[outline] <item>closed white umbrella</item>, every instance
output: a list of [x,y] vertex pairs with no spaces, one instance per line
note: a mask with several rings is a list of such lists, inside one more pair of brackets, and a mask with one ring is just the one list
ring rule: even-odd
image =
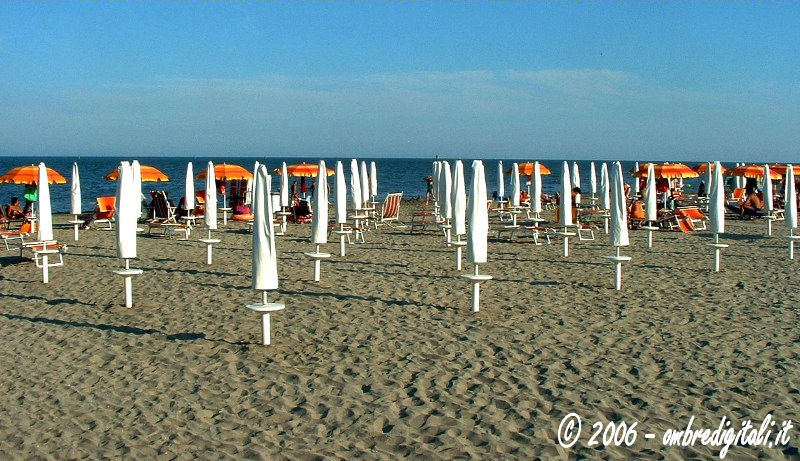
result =
[[141,168],[138,160],[134,160],[131,165],[133,177],[133,194],[131,194],[130,198],[133,204],[131,208],[135,214],[136,219],[138,224],[138,219],[141,215],[142,189]]
[[620,162],[613,162],[612,167],[610,190],[610,218],[611,222],[610,231],[610,243],[614,247],[616,252],[615,256],[607,256],[616,266],[615,290],[621,290],[621,268],[622,262],[631,260],[630,256],[624,256],[620,255],[620,248],[629,245],[629,239],[627,223],[626,202],[626,198],[624,192],[624,180]]
[[272,224],[274,211],[270,193],[271,189],[271,178],[265,166],[260,165],[254,169],[252,205],[253,212],[252,261],[252,288],[262,293],[261,303],[245,306],[249,309],[262,314],[262,345],[269,345],[271,341],[270,324],[270,312],[284,309],[285,305],[280,303],[268,303],[267,298],[267,291],[278,289],[277,258],[274,229]]
[[280,196],[280,205],[283,209],[289,207],[289,186],[288,171],[286,162],[282,162],[281,171]]
[[350,182],[351,188],[351,194],[354,212],[358,215],[357,210],[363,208],[363,202],[362,195],[361,182],[358,167],[358,163],[356,159],[351,159],[351,178]]
[[[252,206],[253,200],[254,186],[255,178],[247,181],[245,195],[245,204]],[[260,161],[255,161],[253,170],[254,172],[258,169],[260,165]],[[267,191],[267,195],[271,195],[271,191]]]
[[[312,227],[311,242],[316,245],[316,251],[303,253],[308,257],[314,260],[314,272],[313,281],[320,281],[320,271],[321,259],[330,258],[331,254],[320,252],[320,245],[327,243],[328,225],[328,197],[325,162],[320,159],[318,170],[318,183],[314,190],[313,201]],[[362,172],[366,170],[365,164],[362,162]]]
[[49,280],[49,266],[47,248],[47,243],[54,240],[52,224],[52,217],[47,169],[44,163],[39,163],[38,168],[37,192],[39,207],[39,222],[37,228],[37,240],[43,244],[43,252],[39,252],[42,256],[43,282],[48,284]]
[[512,193],[511,202],[512,206],[516,208],[520,207],[520,201],[521,187],[519,175],[519,168],[518,163],[514,162],[512,167],[512,171],[513,175],[512,180]]
[[432,171],[432,187],[434,210],[434,214],[438,220],[439,210],[438,192],[439,182],[439,175],[440,161],[434,161]]
[[462,247],[467,243],[461,241],[461,235],[466,234],[466,213],[467,203],[463,165],[462,160],[456,160],[453,171],[453,182],[451,199],[452,217],[452,231],[455,235],[455,240],[450,243],[456,247],[456,266],[457,270],[461,271],[462,251]]
[[[639,178],[638,177],[634,177],[633,186],[633,194],[637,196],[640,192],[639,182]],[[639,162],[635,162],[634,167],[634,171],[637,172],[639,171],[640,165],[639,167]]]
[[194,183],[193,166],[192,162],[188,162],[187,165],[185,180],[184,197],[184,206],[187,211],[188,216],[193,216],[193,212],[195,207],[195,190]]
[[209,266],[212,262],[212,248],[213,244],[219,243],[220,239],[213,239],[210,232],[217,229],[217,200],[215,184],[215,173],[213,164],[210,160],[207,165],[207,172],[205,182],[205,196],[206,200],[204,218],[205,225],[208,230],[208,238],[199,240],[207,245],[207,263]]
[[347,221],[347,214],[346,210],[347,198],[347,189],[342,161],[337,161],[335,171],[336,171],[335,186],[335,215],[336,223],[339,224],[339,230],[332,231],[340,236],[340,256],[345,256],[345,237],[352,232],[345,230],[344,227]]
[[557,233],[563,237],[563,254],[565,258],[569,255],[569,237],[576,234],[569,232],[568,227],[573,225],[572,214],[572,208],[571,181],[568,162],[563,161],[562,175],[560,187],[560,202],[558,226],[563,227],[563,231]]
[[123,277],[124,281],[125,303],[127,308],[132,308],[132,276],[142,274],[142,269],[130,269],[130,259],[137,258],[136,229],[138,216],[140,211],[139,200],[141,192],[136,190],[136,182],[132,166],[126,161],[120,163],[117,187],[116,200],[117,207],[116,214],[116,227],[115,232],[118,257],[123,258],[125,266],[124,270],[117,270],[113,272]]
[[770,169],[767,163],[764,166],[764,190],[763,194],[764,198],[764,208],[766,212],[766,218],[768,225],[768,235],[772,236],[772,222],[774,219],[773,212],[774,206],[772,181],[770,175]]
[[595,162],[591,162],[590,165],[590,188],[592,196],[594,199],[597,193],[597,180],[596,175]]
[[648,247],[652,249],[653,241],[653,231],[657,229],[653,224],[657,221],[656,184],[656,180],[654,170],[654,166],[652,163],[648,163],[648,173],[645,191],[644,190],[645,210],[645,218],[647,225],[642,227],[648,231]]
[[74,226],[74,240],[78,242],[79,236],[79,227],[84,222],[77,217],[82,213],[81,194],[81,190],[78,165],[75,161],[73,164],[70,191],[70,214],[74,214],[74,219],[68,222]]
[[786,226],[789,230],[789,258],[793,259],[794,240],[800,236],[794,236],[793,232],[797,225],[798,220],[797,211],[797,199],[793,169],[793,165],[788,164],[786,172],[784,176],[785,187],[784,192],[784,208],[785,222]]
[[445,191],[446,187],[445,181],[444,166],[446,162],[442,161],[439,164],[437,172],[438,176],[437,185],[437,200],[438,214],[437,218],[440,222],[444,220],[444,213],[445,203],[447,200],[447,195],[445,195]]
[[460,276],[473,282],[473,297],[472,312],[479,312],[480,283],[492,279],[490,275],[479,274],[479,265],[487,262],[488,246],[488,216],[486,184],[483,163],[479,160],[474,160],[472,165],[473,171],[470,193],[467,203],[469,226],[467,233],[467,260],[474,265],[474,274]]
[[[610,209],[610,179],[607,165],[604,161],[601,166],[600,188],[601,204],[602,209],[606,211]],[[604,214],[604,231],[607,235],[609,232],[609,218],[605,212]]]
[[442,187],[441,194],[442,198],[441,202],[442,212],[442,216],[444,219],[449,221],[452,217],[452,204],[450,200],[452,193],[452,171],[449,162],[445,161],[442,164],[441,176],[442,180]]
[[370,165],[370,193],[373,198],[373,200],[377,198],[378,194],[377,168],[375,162],[371,160]]
[[542,193],[541,170],[539,162],[535,160],[532,175],[532,180],[531,209],[537,219],[542,211],[541,197]]
[[573,163],[572,172],[572,187],[576,187],[580,188],[581,186],[579,167],[578,163],[574,161]]
[[498,161],[497,173],[498,187],[497,192],[498,190],[498,199],[502,202],[505,195],[504,173],[503,170],[503,161]]
[[369,194],[369,178],[368,174],[367,165],[365,161],[361,161],[361,166],[360,175],[361,183],[362,201],[364,202],[364,206],[361,208],[368,208],[367,203],[370,199]]
[[725,210],[725,193],[720,162],[716,161],[714,164],[714,169],[710,188],[709,199],[710,221],[710,227],[714,237],[714,241],[708,245],[715,249],[714,271],[718,273],[720,264],[720,250],[727,247],[729,245],[719,243],[719,234],[725,233],[725,220],[724,216]]

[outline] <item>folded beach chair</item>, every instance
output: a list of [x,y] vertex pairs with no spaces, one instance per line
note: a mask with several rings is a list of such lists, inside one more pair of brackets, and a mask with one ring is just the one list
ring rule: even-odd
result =
[[385,224],[392,225],[392,223],[399,223],[399,227],[406,227],[403,223],[399,221],[400,208],[403,192],[398,193],[391,193],[387,195],[381,209],[381,214],[379,218],[378,224]]
[[706,222],[707,218],[703,212],[696,206],[690,207],[682,207],[677,209],[675,213],[677,217],[684,217],[689,219],[692,223],[692,227],[696,230],[707,230]]
[[435,217],[434,212],[427,210],[419,210],[421,211],[416,211],[412,214],[411,225],[410,233],[414,234],[416,230],[423,232],[430,226],[435,225]]
[[[34,261],[37,268],[41,268],[43,260],[40,257],[46,253],[49,255],[54,254],[58,256],[58,262],[48,262],[49,267],[64,266],[63,256],[67,251],[67,245],[64,243],[60,243],[54,240],[49,241],[27,242],[19,244],[20,252],[20,257],[25,258],[25,252],[31,252],[31,259]],[[54,249],[58,252],[53,253]]]
[[12,240],[20,240],[20,243],[24,243],[24,238],[30,234],[32,229],[30,222],[26,222],[17,230],[12,231],[10,230],[4,230],[0,231],[0,237],[2,238],[7,250],[10,250],[9,241]]
[[93,223],[105,223],[108,225],[107,229],[109,230],[113,229],[111,222],[114,218],[115,212],[116,197],[112,196],[106,196],[96,198],[97,207],[94,213],[94,219]]
[[183,240],[188,240],[190,232],[190,226],[185,223],[178,223],[174,207],[170,206],[165,191],[155,191],[150,193],[153,198],[153,218],[148,223],[148,235],[155,228],[160,228],[164,230],[164,235],[168,237],[174,234],[175,231],[183,232],[184,236]]

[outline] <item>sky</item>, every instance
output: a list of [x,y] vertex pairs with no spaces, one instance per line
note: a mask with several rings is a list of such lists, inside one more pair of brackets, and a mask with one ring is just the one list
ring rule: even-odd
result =
[[311,156],[540,158],[759,161],[797,161],[800,156],[800,2],[240,2],[1,2],[0,13],[0,155]]

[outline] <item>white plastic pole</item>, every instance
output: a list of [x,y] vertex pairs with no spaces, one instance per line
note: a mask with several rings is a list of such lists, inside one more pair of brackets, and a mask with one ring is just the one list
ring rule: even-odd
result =
[[650,228],[648,231],[648,248],[652,248],[653,244],[653,232]]
[[[315,258],[314,271],[314,279],[312,279],[316,282],[320,281],[320,272],[321,260],[317,258]],[[320,252],[320,245],[316,245],[316,253],[319,254]]]
[[[569,256],[569,245],[568,241],[569,237],[566,235],[564,235],[563,244],[563,254],[564,258]],[[567,232],[567,228],[565,228],[565,233]]]
[[340,256],[344,257],[345,255],[345,243],[344,224],[340,224]]
[[620,254],[620,247],[616,247],[616,254],[617,258],[616,265],[616,282],[615,286],[616,290],[620,290],[621,288],[622,265],[622,263],[619,258]]
[[265,313],[262,317],[262,341],[263,345],[270,345],[271,342],[270,337],[270,313]]
[[[479,282],[476,280],[473,285],[473,301],[472,312],[479,312],[479,306],[480,286]],[[478,268],[479,268],[478,264],[474,264],[474,275],[477,276],[478,274]]]
[[[715,258],[714,262],[715,272],[719,272],[720,268],[720,249],[719,247],[715,247]],[[715,244],[719,243],[719,236],[716,232],[714,235],[714,242]]]

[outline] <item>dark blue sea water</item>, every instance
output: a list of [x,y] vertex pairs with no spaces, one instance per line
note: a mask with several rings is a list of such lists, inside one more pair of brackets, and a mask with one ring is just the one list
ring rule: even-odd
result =
[[[16,166],[37,163],[42,161],[62,174],[69,182],[73,162],[78,162],[81,182],[83,211],[94,210],[96,196],[114,195],[117,183],[103,179],[105,175],[114,170],[121,160],[134,160],[117,157],[65,157],[36,158],[24,157],[0,157],[0,174]],[[230,157],[226,158],[147,157],[138,159],[141,164],[156,167],[168,175],[171,181],[161,183],[143,183],[143,192],[161,189],[166,190],[171,198],[178,198],[183,196],[184,179],[187,162],[192,161],[195,175],[204,169],[207,162],[238,164],[252,171],[256,160],[267,165],[270,170],[280,167],[282,161],[292,164],[301,162],[316,163],[316,159],[302,158],[276,158]],[[404,198],[424,197],[426,188],[424,177],[431,173],[433,159],[407,158],[382,158],[376,159],[361,158],[357,160],[376,161],[379,195],[382,200],[386,193],[404,192]],[[69,211],[69,184],[51,186],[52,207],[54,212],[65,213]],[[552,169],[553,175],[543,177],[543,191],[553,193],[557,190],[560,178],[562,160],[544,160],[540,162]],[[484,160],[488,191],[497,191],[497,160]],[[7,204],[12,196],[22,197],[22,185],[0,184],[0,203]],[[589,187],[589,161],[579,161],[582,188],[587,192]],[[349,186],[349,168],[350,158],[325,158],[326,164],[333,169],[337,160],[343,160]],[[465,164],[465,173],[468,185],[471,175],[471,159],[462,159]],[[505,170],[510,169],[513,162],[525,162],[531,159],[503,159]],[[633,168],[633,162],[623,162],[623,169],[627,177],[626,181],[633,181],[628,171]],[[696,189],[699,179],[685,181],[691,189]],[[195,189],[204,189],[203,181],[196,181]],[[510,189],[510,178],[506,176],[506,191]],[[598,187],[599,183],[600,161],[597,161]],[[277,189],[279,183],[273,180],[273,187]],[[454,160],[448,159],[452,164]]]

